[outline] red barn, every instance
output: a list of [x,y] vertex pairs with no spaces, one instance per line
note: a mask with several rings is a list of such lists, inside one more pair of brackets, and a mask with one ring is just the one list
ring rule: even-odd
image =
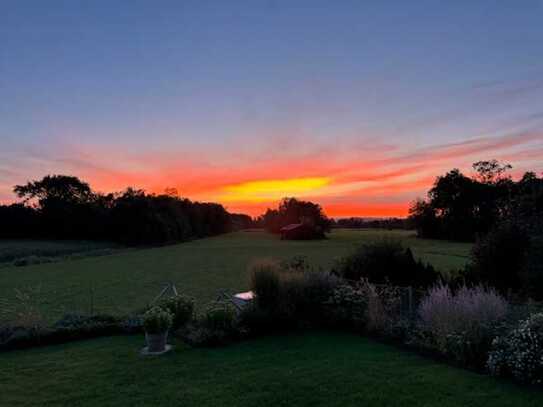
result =
[[324,238],[324,234],[322,232],[319,228],[307,223],[303,222],[304,223],[299,223],[287,225],[280,229],[281,239],[292,240],[307,240]]

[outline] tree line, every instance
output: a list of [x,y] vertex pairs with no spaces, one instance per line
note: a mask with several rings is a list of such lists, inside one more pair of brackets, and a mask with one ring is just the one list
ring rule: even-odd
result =
[[7,205],[0,205],[0,238],[31,238],[105,240],[131,245],[156,244],[176,242],[228,232],[247,221],[248,215],[229,214],[222,205],[215,203],[202,203],[179,197],[171,190],[163,194],[149,194],[142,190],[129,188],[121,192],[104,194],[93,191],[89,184],[73,176],[59,175],[47,175],[43,179],[15,186],[13,191],[23,202]]
[[372,219],[357,217],[350,217],[348,218],[333,219],[331,225],[332,228],[337,228],[358,229],[362,228],[383,229],[411,229],[415,228],[411,219],[401,218],[394,218]]
[[495,160],[476,162],[473,166],[476,175],[469,177],[456,168],[441,176],[437,177],[432,188],[429,190],[427,199],[419,199],[410,207],[410,217],[420,237],[466,241],[473,241],[486,235],[503,222],[516,222],[526,228],[533,229],[541,228],[541,219],[543,215],[543,178],[538,178],[534,172],[526,172],[518,181],[514,181],[506,172],[512,168],[509,164],[502,164]]

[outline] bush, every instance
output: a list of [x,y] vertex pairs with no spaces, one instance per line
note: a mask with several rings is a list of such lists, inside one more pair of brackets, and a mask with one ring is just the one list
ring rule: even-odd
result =
[[343,328],[353,329],[359,331],[365,328],[366,324],[366,314],[368,303],[368,299],[360,289],[348,284],[341,284],[336,287],[329,298],[326,302],[326,318],[331,325]]
[[272,260],[263,259],[255,262],[250,267],[250,287],[255,295],[255,299],[259,307],[262,309],[270,310],[279,308],[280,296],[280,267],[278,263]]
[[172,297],[162,299],[156,305],[168,311],[172,314],[172,328],[176,330],[184,326],[192,320],[194,312],[194,300],[188,297],[181,295],[177,295]]
[[255,300],[252,305],[243,310],[240,317],[242,324],[254,332],[259,332],[281,330],[293,328],[299,325],[321,323],[325,302],[331,295],[339,281],[338,277],[319,271],[314,271],[303,257],[297,257],[291,260],[280,263],[270,260],[261,260],[252,264],[250,268],[251,281],[250,286],[255,295]]
[[199,317],[198,320],[188,325],[186,329],[181,332],[183,339],[190,344],[194,346],[223,346],[243,336],[244,332],[238,321],[236,310],[232,304],[224,302],[214,302],[208,306],[204,314]]
[[489,355],[487,363],[487,367],[491,374],[498,376],[511,376],[522,382],[534,384],[543,384],[543,313],[533,315],[529,318],[519,323],[518,327],[506,335],[496,338],[492,344],[492,350]]
[[236,309],[231,303],[217,301],[211,304],[206,310],[202,319],[202,325],[211,330],[218,330],[228,332],[234,331],[236,328]]
[[247,319],[254,322],[254,315],[265,316],[270,323],[272,329],[281,329],[293,327],[299,324],[316,323],[321,322],[324,302],[328,299],[339,282],[338,278],[323,272],[311,271],[303,265],[292,266],[287,263],[282,266],[278,263],[267,261],[261,261],[252,265],[251,276],[251,288],[255,295],[255,306],[259,311],[251,310],[252,316]]
[[137,333],[141,333],[141,325],[134,326],[132,325],[128,326],[127,321],[110,315],[98,315],[66,314],[50,328],[41,327],[7,326],[0,329],[0,350],[22,349],[30,347],[64,343],[77,340],[106,336],[122,334]]
[[91,315],[91,316],[80,314],[67,314],[54,324],[54,328],[59,329],[81,329],[92,330],[99,327],[112,326],[118,326],[121,321],[119,318],[105,314]]
[[525,293],[532,298],[538,300],[543,300],[543,236],[532,238],[532,240],[527,255],[526,266],[522,276],[525,288]]
[[466,274],[467,279],[471,282],[487,284],[493,286],[503,293],[507,293],[510,289],[517,290],[527,286],[522,280],[522,270],[525,268],[530,240],[528,234],[520,227],[514,223],[508,222],[498,226],[485,236],[477,241],[472,250],[471,259],[471,263],[468,268]]
[[146,312],[143,316],[143,325],[146,332],[150,334],[158,334],[166,332],[172,326],[172,322],[173,318],[170,312],[160,307],[156,306]]
[[334,268],[334,272],[345,279],[357,281],[365,279],[372,283],[385,284],[391,284],[399,286],[406,286],[427,287],[437,282],[438,274],[432,266],[415,260],[410,249],[404,249],[400,241],[386,239],[381,241],[362,245],[355,252],[339,261]]
[[364,280],[361,283],[361,290],[363,294],[367,299],[366,319],[367,331],[387,336],[397,336],[399,333],[392,333],[397,329],[401,316],[401,299],[398,287],[387,285],[381,285],[377,286],[372,284]]
[[424,344],[466,365],[480,368],[484,363],[493,338],[508,313],[508,304],[496,291],[479,286],[471,288],[463,286],[455,294],[446,285],[440,285],[431,289],[420,305],[418,312],[420,319],[420,331]]

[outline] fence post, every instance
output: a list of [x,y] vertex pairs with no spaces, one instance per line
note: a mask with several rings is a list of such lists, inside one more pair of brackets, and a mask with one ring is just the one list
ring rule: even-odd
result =
[[409,316],[412,317],[413,315],[413,297],[412,286],[408,286],[408,294],[409,312]]

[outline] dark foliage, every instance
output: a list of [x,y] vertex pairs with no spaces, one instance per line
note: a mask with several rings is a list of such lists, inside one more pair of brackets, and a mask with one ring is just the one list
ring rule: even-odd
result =
[[463,277],[470,283],[483,283],[494,287],[504,294],[514,293],[539,300],[543,299],[543,231],[539,230],[539,234],[535,234],[523,223],[519,224],[513,221],[508,221],[498,225],[489,233],[485,237],[478,240],[473,248],[470,263],[463,272]]
[[259,221],[265,229],[272,233],[280,233],[281,228],[293,224],[305,223],[310,225],[321,235],[330,230],[331,222],[324,213],[320,205],[307,201],[302,201],[295,198],[284,198],[277,209],[268,209],[266,213],[260,217]]
[[253,332],[259,333],[277,331],[308,325],[313,326],[322,325],[325,303],[330,297],[339,283],[338,278],[325,272],[312,270],[308,268],[304,260],[297,258],[291,261],[278,264],[268,261],[259,261],[252,266],[251,279],[251,289],[255,294],[256,298],[253,304],[243,310],[240,316],[243,325]]
[[257,227],[257,225],[255,221],[248,215],[244,214],[230,214],[232,225],[232,229],[237,231],[240,230],[248,229]]
[[209,305],[205,312],[196,320],[191,323],[184,329],[178,332],[182,339],[193,346],[200,347],[198,346],[212,347],[223,346],[240,339],[244,337],[245,333],[244,328],[240,326],[238,316],[236,310],[231,304],[223,302],[216,302]]
[[362,245],[355,252],[339,261],[333,271],[347,280],[359,281],[365,279],[372,283],[382,284],[387,283],[398,286],[428,287],[436,282],[439,276],[432,266],[415,260],[410,249],[402,246],[401,242],[393,240],[383,240],[378,242]]
[[498,288],[503,294],[510,290],[518,290],[522,287],[521,275],[526,263],[526,257],[530,241],[529,237],[525,231],[517,225],[513,223],[506,223],[498,226],[484,237],[478,240],[472,250],[472,261],[469,270],[469,274],[472,281],[485,283]]
[[506,176],[506,171],[510,169],[511,165],[502,165],[495,160],[478,162],[473,165],[477,175],[472,178],[465,176],[457,168],[442,176],[438,177],[429,192],[427,200],[418,200],[410,207],[410,218],[413,222],[420,237],[446,239],[462,241],[472,241],[479,237],[483,236],[499,223],[512,218],[524,219],[541,216],[543,212],[543,178],[538,178],[534,173],[528,172],[517,182]]
[[177,295],[167,298],[161,299],[156,305],[170,312],[172,316],[172,329],[175,330],[182,328],[192,320],[194,316],[194,301],[193,299],[183,295]]
[[11,205],[0,205],[0,238],[20,238],[33,237],[40,225],[40,219],[36,210],[23,204],[13,204]]
[[0,351],[10,350],[64,343],[74,341],[104,336],[126,334],[141,333],[141,326],[136,327],[129,319],[125,320],[108,315],[94,315],[90,316],[75,314],[67,314],[50,328],[39,328],[11,327],[7,326],[0,329]]
[[332,220],[331,227],[334,228],[347,228],[351,229],[366,228],[389,229],[412,229],[414,226],[413,222],[409,219],[398,218],[376,219],[371,219],[355,217],[345,218]]
[[[104,240],[115,241],[131,245],[168,243],[224,233],[232,230],[232,217],[220,204],[192,202],[170,194],[156,195],[129,188],[122,193],[105,195],[93,192],[88,184],[75,177],[54,175],[13,188],[15,192],[26,203],[0,206],[0,238],[42,238]],[[246,218],[237,214],[236,218]]]

